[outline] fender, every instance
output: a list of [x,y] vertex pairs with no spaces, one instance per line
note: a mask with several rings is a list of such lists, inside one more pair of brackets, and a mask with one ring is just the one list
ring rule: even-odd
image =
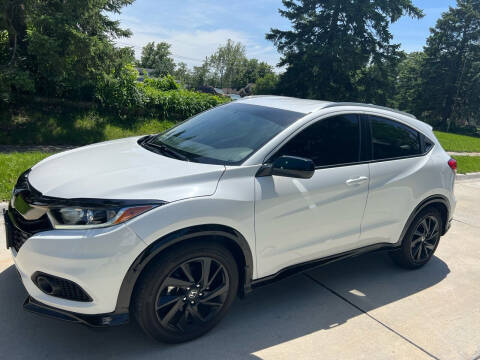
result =
[[154,257],[171,246],[190,239],[208,236],[215,236],[231,240],[241,251],[241,259],[240,264],[245,268],[240,273],[241,280],[244,286],[239,288],[241,296],[251,291],[251,285],[253,273],[253,257],[249,246],[246,240],[239,232],[232,228],[222,225],[209,224],[189,227],[184,229],[178,230],[164,236],[147,247],[136,259],[127,271],[119,291],[115,313],[128,313],[132,295],[136,283],[139,277],[142,272]]
[[450,215],[451,209],[449,200],[445,196],[441,195],[434,195],[428,197],[421,202],[414,210],[409,217],[396,244],[400,246],[405,235],[416,216],[424,209],[428,206],[434,204],[440,204],[444,205],[447,211],[441,235],[443,236],[448,230],[450,225]]

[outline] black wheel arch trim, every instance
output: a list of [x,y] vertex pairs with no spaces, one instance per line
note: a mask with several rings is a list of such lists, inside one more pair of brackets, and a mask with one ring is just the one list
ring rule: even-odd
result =
[[240,273],[241,286],[239,288],[241,296],[251,291],[251,285],[253,274],[253,257],[249,246],[246,240],[241,233],[234,229],[224,225],[208,224],[194,226],[175,231],[169,234],[164,236],[151,244],[138,256],[128,270],[121,285],[117,300],[115,313],[124,313],[129,311],[132,298],[136,283],[142,272],[152,260],[159,254],[172,246],[191,239],[202,237],[213,237],[226,238],[232,241],[241,249],[244,260],[244,269]]
[[429,206],[435,204],[440,204],[445,206],[447,210],[446,220],[443,225],[441,236],[442,236],[448,231],[451,213],[451,209],[449,200],[445,196],[441,195],[433,195],[428,197],[418,204],[407,220],[407,221],[398,240],[397,244],[401,244],[405,235],[412,223],[416,216],[423,210]]

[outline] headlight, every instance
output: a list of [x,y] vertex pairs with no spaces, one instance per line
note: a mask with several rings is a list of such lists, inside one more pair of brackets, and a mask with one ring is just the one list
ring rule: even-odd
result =
[[135,206],[120,208],[110,208],[106,209],[98,208],[65,207],[61,208],[50,208],[48,212],[49,217],[55,229],[80,229],[105,227],[115,225],[122,223],[158,206],[156,205],[143,205],[141,206]]

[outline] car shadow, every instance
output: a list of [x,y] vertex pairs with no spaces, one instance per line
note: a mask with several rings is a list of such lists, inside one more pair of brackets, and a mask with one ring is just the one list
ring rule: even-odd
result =
[[21,305],[27,295],[13,266],[0,273],[0,348],[5,358],[117,358],[141,358],[154,357],[164,359],[191,358],[194,352],[196,359],[229,358],[257,358],[253,353],[319,331],[329,331],[362,313],[328,290],[334,288],[337,293],[349,299],[363,310],[368,311],[407,297],[437,284],[449,274],[449,268],[441,259],[434,257],[428,265],[418,271],[408,271],[395,267],[384,253],[376,253],[342,261],[259,288],[242,300],[237,301],[225,319],[212,331],[205,336],[192,342],[178,345],[161,344],[147,338],[134,322],[125,326],[103,329],[93,329],[83,326],[40,317],[23,311]]

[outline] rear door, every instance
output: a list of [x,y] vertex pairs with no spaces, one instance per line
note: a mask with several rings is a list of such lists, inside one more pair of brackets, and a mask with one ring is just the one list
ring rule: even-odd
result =
[[419,132],[403,123],[383,117],[364,114],[363,119],[370,129],[371,138],[370,159],[370,188],[362,228],[362,233],[360,242],[362,246],[379,243],[394,243],[398,240],[405,224],[420,195],[418,191],[422,188],[419,184],[429,181],[424,166],[427,160],[422,154],[427,151],[422,136]]
[[277,176],[259,177],[255,178],[255,221],[258,273],[259,277],[268,276],[288,266],[346,251],[356,247],[359,239],[362,218],[368,193],[369,167],[367,163],[360,164],[361,158],[360,126],[359,115],[347,114],[322,119],[301,130],[285,143],[267,162],[271,163],[276,158],[283,155],[297,156],[312,159],[317,167],[312,179],[297,179]]

